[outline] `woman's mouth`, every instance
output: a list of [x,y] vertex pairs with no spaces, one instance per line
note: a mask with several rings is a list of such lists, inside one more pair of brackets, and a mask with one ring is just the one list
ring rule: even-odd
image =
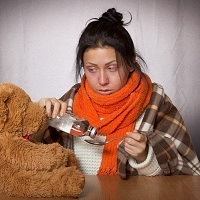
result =
[[103,89],[102,90],[98,90],[99,94],[106,95],[108,95],[112,93],[112,91],[111,90]]

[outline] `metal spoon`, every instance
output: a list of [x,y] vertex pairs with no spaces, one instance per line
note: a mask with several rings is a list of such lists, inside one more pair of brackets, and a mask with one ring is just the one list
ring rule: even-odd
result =
[[108,141],[102,141],[89,139],[85,139],[84,141],[90,144],[95,145],[104,145],[109,143],[115,140],[122,139],[126,138],[124,137],[116,137],[118,138],[114,138]]
[[[114,138],[108,141],[101,141],[97,140],[93,139],[95,140],[91,139],[85,139],[84,141],[90,144],[95,145],[104,145],[109,143],[115,140],[120,139],[125,139],[125,137],[116,137],[118,138]],[[138,130],[138,132],[145,135],[148,131],[144,131]]]

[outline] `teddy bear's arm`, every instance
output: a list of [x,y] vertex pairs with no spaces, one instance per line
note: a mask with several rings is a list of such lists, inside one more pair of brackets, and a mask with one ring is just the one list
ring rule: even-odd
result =
[[[32,170],[32,169],[37,170],[51,170],[57,168],[61,166],[73,166],[71,165],[77,166],[77,161],[74,154],[71,150],[67,149],[66,149],[57,143],[49,144],[36,144],[22,138],[16,137],[4,136],[0,136],[0,144],[1,154],[5,154],[0,156],[1,157],[11,163],[16,167],[21,169]],[[70,163],[67,162],[70,160]]]

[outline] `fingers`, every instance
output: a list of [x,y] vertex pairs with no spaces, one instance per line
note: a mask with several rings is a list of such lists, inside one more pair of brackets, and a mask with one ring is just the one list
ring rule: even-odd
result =
[[52,110],[53,106],[51,100],[50,99],[46,99],[44,103],[46,105],[44,107],[46,108],[46,112],[48,117],[51,117],[52,115]]
[[58,115],[63,116],[65,114],[67,107],[67,103],[64,102],[55,98],[43,98],[39,100],[38,104],[42,107],[46,109],[47,116],[50,117],[54,118]]
[[[66,111],[67,105],[66,103],[60,100],[58,100],[54,98],[50,99],[51,103],[52,116],[50,117],[54,118],[58,115],[63,116]],[[48,110],[50,114],[51,111],[49,110]],[[53,110],[52,108],[53,105]],[[49,107],[50,109],[50,106]]]
[[60,116],[62,116],[66,113],[67,107],[67,103],[60,100],[59,101],[61,106],[60,109],[60,114],[59,112]]
[[135,131],[133,132],[128,132],[125,141],[125,151],[128,153],[138,161],[142,161],[146,159],[147,153],[147,138],[146,136]]
[[136,131],[132,132],[128,132],[127,134],[128,138],[131,138],[137,141],[138,142],[142,142],[146,140],[146,136],[138,132],[134,132]]

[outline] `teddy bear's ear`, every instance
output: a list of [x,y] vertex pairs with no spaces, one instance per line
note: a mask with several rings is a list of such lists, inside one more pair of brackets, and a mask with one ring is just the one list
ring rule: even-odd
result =
[[0,90],[0,131],[2,130],[4,126],[6,121],[7,121],[7,117],[9,112],[9,110],[6,104],[7,99],[8,101],[9,96],[9,92],[5,90],[1,89]]

